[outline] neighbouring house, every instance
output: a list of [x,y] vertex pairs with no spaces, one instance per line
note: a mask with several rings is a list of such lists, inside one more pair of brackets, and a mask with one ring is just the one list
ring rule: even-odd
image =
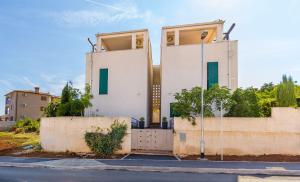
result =
[[94,97],[91,102],[93,106],[87,109],[85,114],[89,115],[122,116],[129,116],[138,119],[141,117],[145,117],[145,125],[147,126],[152,117],[150,112],[152,111],[151,94],[152,96],[152,62],[151,45],[147,29],[122,32],[106,33],[96,34],[97,41],[95,51],[86,54],[86,82],[91,85],[91,92]]
[[[205,90],[214,84],[218,84],[221,86],[225,86],[231,89],[236,89],[238,86],[238,51],[237,53],[238,42],[229,40],[224,35],[223,29],[224,21],[220,20],[202,23],[162,27],[161,58],[161,117],[173,117],[173,114],[171,104],[175,101],[174,94],[181,91],[183,89],[190,89],[196,86],[201,86],[202,76],[201,66],[202,60],[202,44],[203,42],[203,56],[204,60],[203,71],[203,86]],[[204,31],[208,32],[207,36],[202,43],[201,35]]]
[[[145,118],[145,126],[155,126],[159,127],[163,117],[171,118],[173,117],[170,105],[174,102],[174,94],[184,89],[190,89],[196,86],[201,86],[201,72],[202,44],[204,55],[204,89],[208,88],[215,84],[233,89],[238,88],[237,46],[237,41],[232,41],[224,35],[223,29],[224,21],[219,20],[211,22],[194,24],[171,26],[162,27],[161,56],[161,65],[152,65],[151,45],[147,29],[122,32],[96,34],[97,41],[91,53],[87,53],[86,58],[86,83],[90,83],[92,93],[94,97],[91,102],[94,105],[86,110],[86,115],[95,116],[105,115],[106,116],[122,116],[131,117],[137,119],[141,117]],[[206,38],[201,42],[201,35],[204,31],[207,32]]]
[[39,87],[35,87],[34,90],[15,90],[10,92],[5,95],[5,114],[4,116],[6,121],[16,121],[23,118],[28,117],[34,119],[38,119],[42,116],[44,109],[53,99],[58,98],[55,96],[51,95],[48,93],[40,92]]

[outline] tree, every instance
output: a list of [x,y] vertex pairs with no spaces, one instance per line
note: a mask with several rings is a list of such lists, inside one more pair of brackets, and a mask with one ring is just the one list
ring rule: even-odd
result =
[[259,104],[262,116],[266,117],[270,117],[271,115],[271,108],[276,106],[276,101],[275,86],[271,81],[270,83],[266,83],[258,90],[257,90],[256,94],[258,98],[258,104]]
[[86,83],[84,95],[78,90],[80,89],[73,88],[72,82],[68,82],[65,86],[62,91],[62,94],[60,102],[58,101],[54,101],[49,104],[48,105],[45,110],[45,114],[47,117],[64,116],[83,116],[84,114],[84,109],[91,106],[90,99],[94,98],[90,92],[91,91],[90,86]]
[[85,108],[89,107],[93,106],[92,105],[90,101],[93,97],[93,95],[91,93],[91,88],[89,84],[86,84],[85,87],[85,92],[82,96],[81,94],[81,100],[83,104],[83,105]]
[[59,105],[60,105],[60,99],[55,99],[52,101],[45,107],[44,111],[44,115],[47,117],[56,117],[57,110]]
[[276,97],[278,104],[278,106],[283,107],[288,107],[292,106],[293,107],[297,105],[296,101],[296,97],[295,88],[294,82],[291,76],[287,77],[288,76],[284,75],[283,74],[282,81],[278,86],[276,92]]
[[205,98],[205,102],[208,102],[212,108],[215,108],[215,110],[220,111],[221,111],[221,102],[223,105],[223,110],[228,111],[234,103],[232,99],[231,100],[231,95],[230,90],[226,87],[220,87],[220,86],[216,84],[211,87],[211,88],[207,90],[207,93]]
[[[195,124],[195,117],[199,116],[201,113],[201,87],[195,87],[190,90],[184,89],[179,93],[175,93],[175,98],[176,102],[172,103],[174,112],[179,116],[183,118],[187,118],[190,121],[192,121],[192,124]],[[224,107],[225,109],[229,109],[232,104],[230,90],[225,87],[220,87],[217,85],[214,86],[208,90],[204,90],[204,116],[208,117],[209,116],[214,116],[213,111],[213,107],[214,105],[217,110],[220,110],[221,101],[224,102]]]
[[232,97],[232,101],[233,99],[234,103],[231,108],[230,108],[228,113],[225,114],[225,116],[234,117],[259,117],[261,116],[260,109],[258,102],[258,99],[256,95],[256,89],[255,89],[251,87],[244,90],[240,88],[236,89],[233,94]]

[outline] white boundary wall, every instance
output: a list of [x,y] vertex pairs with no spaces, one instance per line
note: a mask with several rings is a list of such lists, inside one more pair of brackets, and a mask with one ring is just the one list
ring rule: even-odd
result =
[[84,137],[85,131],[95,131],[98,126],[102,129],[108,129],[115,120],[126,123],[128,128],[127,133],[123,140],[122,147],[123,148],[116,153],[123,154],[131,152],[131,121],[129,117],[54,117],[50,118],[42,118],[41,121],[40,136],[42,148],[46,151],[55,152],[63,152],[67,151],[74,152],[91,152],[85,141]]
[[[223,139],[221,139],[221,122],[220,118],[205,118],[205,154],[210,155],[220,154],[221,150],[221,143],[223,140],[224,154],[227,155],[254,155],[273,154],[296,155],[300,155],[300,109],[290,108],[272,108],[272,117],[268,118],[223,118]],[[196,126],[192,126],[190,122],[186,120],[182,120],[181,118],[175,118],[174,125],[174,138],[173,153],[181,155],[198,155],[200,152],[200,121],[198,117],[196,121]]]

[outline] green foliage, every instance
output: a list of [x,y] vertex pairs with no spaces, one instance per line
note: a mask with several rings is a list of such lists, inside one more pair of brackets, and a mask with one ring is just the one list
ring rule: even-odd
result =
[[221,111],[221,102],[223,105],[223,110],[228,111],[234,103],[232,99],[231,100],[231,95],[230,90],[226,87],[220,87],[216,84],[215,83],[208,91],[207,89],[207,93],[205,96],[205,102],[208,102],[213,109],[214,107],[217,111]]
[[256,95],[256,89],[255,89],[251,87],[244,90],[240,88],[239,88],[235,90],[232,96],[232,101],[233,99],[234,103],[225,116],[236,117],[258,117],[262,116],[260,110],[259,104],[258,103],[258,99]]
[[103,156],[110,156],[116,152],[117,150],[121,149],[121,145],[123,141],[123,139],[126,134],[127,129],[127,125],[124,123],[120,123],[116,120],[111,126],[112,127],[105,132],[101,129],[99,129],[95,132],[86,132],[85,135],[85,140],[90,149],[98,155]]
[[260,113],[261,111],[262,116],[266,117],[270,117],[271,115],[271,108],[276,106],[276,100],[275,85],[271,82],[269,83],[265,83],[256,93],[257,96],[259,101],[258,103],[260,108]]
[[288,76],[284,75],[283,74],[282,81],[278,86],[276,92],[276,97],[278,104],[278,106],[283,107],[294,107],[297,105],[296,100],[296,95],[294,82],[291,76],[287,77]]
[[78,90],[80,89],[73,88],[72,83],[70,82],[66,84],[67,85],[63,88],[62,93],[61,100],[56,100],[52,102],[45,108],[45,112],[44,113],[47,117],[66,116],[83,116],[84,114],[84,109],[91,106],[90,99],[94,98],[93,97],[90,92],[91,92],[90,86],[86,83],[85,89],[85,93],[83,94]]
[[60,106],[60,101],[59,99],[55,99],[47,105],[44,110],[44,115],[47,117],[55,117],[58,109],[59,104]]
[[35,132],[39,132],[40,125],[40,121],[38,120],[34,120],[30,118],[25,118],[21,120],[19,120],[17,121],[15,127],[16,127],[15,132],[18,133],[22,132],[25,133]]
[[[177,114],[183,118],[187,118],[190,121],[192,121],[192,124],[195,124],[195,117],[200,115],[201,113],[201,87],[195,87],[190,90],[183,89],[180,93],[176,93],[175,96],[175,100],[176,100],[173,104],[173,109]],[[224,104],[224,110],[228,110],[232,104],[232,102],[230,96],[230,90],[225,87],[219,87],[218,85],[214,85],[211,89],[207,90],[204,90],[204,116],[208,117],[210,116],[214,116],[213,112],[213,108],[216,108],[216,110],[220,110],[221,104],[222,101]]]
[[142,116],[139,121],[144,122],[145,120],[144,116],[143,118]]
[[92,105],[90,101],[93,97],[93,95],[91,93],[91,88],[89,84],[86,84],[85,86],[85,90],[84,94],[81,95],[81,101],[84,107],[84,108],[91,107]]

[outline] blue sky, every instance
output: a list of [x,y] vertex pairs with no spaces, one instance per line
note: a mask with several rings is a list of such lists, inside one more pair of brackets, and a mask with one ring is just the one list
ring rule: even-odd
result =
[[0,5],[0,95],[3,96],[0,101],[0,115],[4,112],[4,94],[13,89],[30,89],[34,86],[40,86],[42,91],[49,92],[59,95],[64,84],[68,81],[73,81],[75,87],[82,88],[84,84],[85,60],[85,53],[91,50],[86,38],[89,37],[95,40],[95,34],[99,32],[109,32],[145,28],[149,28],[153,51],[154,63],[159,64],[159,51],[161,26],[211,21],[218,19],[226,20],[225,31],[233,23],[237,24],[231,35],[231,39],[239,40],[239,87],[259,86],[266,82],[279,82],[283,74],[293,75],[294,80],[300,81],[300,10],[300,1],[296,0],[186,0],[159,1],[155,0],[118,0],[114,1],[98,0],[1,0]]

